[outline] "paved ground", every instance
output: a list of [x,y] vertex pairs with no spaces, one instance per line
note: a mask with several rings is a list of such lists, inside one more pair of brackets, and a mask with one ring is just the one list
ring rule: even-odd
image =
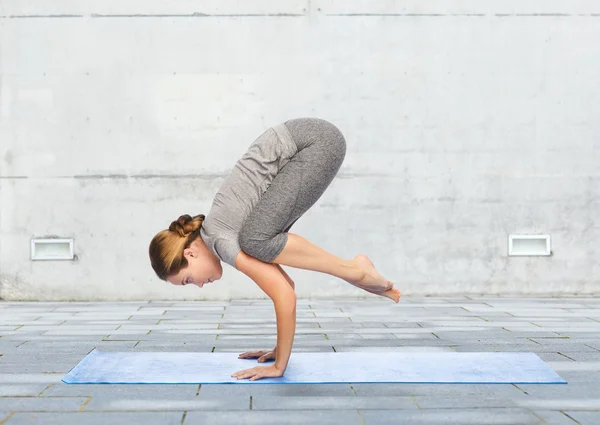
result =
[[492,297],[430,298],[404,297],[399,305],[379,299],[330,301],[299,300],[295,351],[463,351],[534,351],[566,380],[569,385],[470,385],[388,384],[357,385],[65,385],[60,379],[94,348],[110,351],[241,351],[275,346],[275,325],[272,304],[266,301],[197,302],[61,303],[0,303],[0,425],[33,424],[53,425],[122,423],[151,425],[158,424],[359,424],[572,424],[600,425],[600,298],[520,299]]

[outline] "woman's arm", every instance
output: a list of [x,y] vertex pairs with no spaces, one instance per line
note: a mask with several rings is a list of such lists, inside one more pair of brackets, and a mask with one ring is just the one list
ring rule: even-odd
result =
[[276,264],[266,263],[248,255],[241,250],[235,261],[236,268],[248,276],[272,299],[275,309],[277,324],[277,339],[275,368],[283,373],[287,367],[292,348],[296,324],[296,294]]

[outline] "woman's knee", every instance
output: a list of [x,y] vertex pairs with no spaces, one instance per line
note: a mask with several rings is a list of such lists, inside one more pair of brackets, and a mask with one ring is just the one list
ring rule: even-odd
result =
[[325,120],[321,120],[322,124],[323,132],[323,136],[328,144],[331,151],[335,153],[337,157],[343,159],[346,153],[346,142],[345,138],[343,134],[339,128],[333,124]]
[[238,242],[241,249],[247,254],[264,262],[270,262],[268,257],[270,249],[269,250],[270,239],[265,239],[258,237],[257,233],[250,228],[245,228],[238,234]]
[[238,242],[242,250],[247,254],[264,262],[271,263],[284,246],[287,240],[287,236],[281,233],[269,238],[258,237],[257,233],[252,231],[252,229],[243,229],[238,236]]
[[238,242],[241,249],[247,254],[256,258],[256,254],[261,243],[262,242],[256,240],[255,234],[252,230],[247,228],[243,228],[241,232],[239,233],[238,238]]

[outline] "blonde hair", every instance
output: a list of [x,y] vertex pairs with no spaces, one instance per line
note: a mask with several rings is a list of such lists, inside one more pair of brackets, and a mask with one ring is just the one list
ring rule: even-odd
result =
[[205,217],[203,214],[192,217],[186,214],[181,216],[170,224],[169,228],[161,231],[154,236],[149,245],[149,255],[152,267],[159,278],[166,281],[169,276],[175,275],[189,264],[183,254],[183,251],[190,246],[193,241],[200,236],[200,230]]

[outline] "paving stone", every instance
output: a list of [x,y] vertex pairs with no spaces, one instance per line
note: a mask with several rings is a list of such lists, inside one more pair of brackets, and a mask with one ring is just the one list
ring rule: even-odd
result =
[[[309,353],[318,352],[335,352],[333,346],[325,344],[324,345],[305,347],[294,343],[293,352],[311,352]],[[251,349],[245,349],[221,347],[214,347],[213,346],[214,350],[211,349],[207,351],[220,352],[225,352],[229,353],[234,352],[242,352],[254,350],[262,350],[271,349],[274,347],[274,343],[269,346],[265,346],[257,348],[255,348],[259,346],[255,346]]]
[[12,384],[33,383],[46,383],[46,384],[58,382],[64,377],[64,373],[16,373],[12,373],[0,372],[0,384],[7,384],[14,383]]
[[41,363],[31,363],[23,364],[22,362],[14,363],[0,363],[0,373],[7,373],[14,372],[16,369],[26,373],[67,373],[80,361],[78,360],[68,363],[57,363],[53,362]]
[[[248,421],[281,423],[281,415],[300,417],[300,423],[320,417],[340,424],[338,412],[352,412],[354,423],[370,424],[369,415],[380,413],[395,423],[541,423],[543,417],[549,423],[561,424],[571,420],[560,409],[588,413],[600,399],[600,320],[600,299],[562,297],[554,299],[535,297],[434,297],[421,299],[406,297],[397,306],[374,300],[299,300],[294,352],[318,352],[345,351],[386,352],[524,351],[534,352],[568,381],[568,385],[409,384],[245,385],[184,385],[160,386],[100,385],[66,385],[60,381],[66,373],[46,373],[57,367],[73,368],[94,346],[106,351],[143,351],[242,352],[275,346],[276,324],[271,300],[237,300],[217,303],[189,301],[141,302],[119,304],[107,303],[0,303],[0,315],[10,315],[11,322],[0,319],[0,329],[6,329],[17,320],[26,325],[0,338],[0,366],[0,388],[7,393],[3,398],[45,399],[61,395],[78,398],[94,397],[87,407],[96,408],[174,409],[178,425],[185,410],[203,409],[189,412],[185,422],[190,424],[196,414],[223,423],[219,406],[226,407],[226,399],[253,400],[255,410],[273,404],[279,411],[243,411],[247,407],[237,401],[241,411],[225,415],[237,424],[248,415]],[[145,422],[156,413],[151,416],[116,416],[108,412],[66,414],[34,411],[43,417],[40,423],[52,422],[58,416],[57,423],[99,421]],[[396,407],[392,417],[385,396],[403,401],[420,399],[423,403],[422,410]],[[93,334],[98,330],[111,332],[110,338]],[[414,420],[406,414],[422,415]]]
[[544,425],[577,425],[577,423],[563,413],[564,412],[549,410],[534,410],[533,414],[538,417],[542,420]]
[[548,399],[537,399],[532,397],[524,398],[515,401],[514,405],[527,408],[533,410],[549,410],[555,408],[560,404],[562,410],[600,410],[600,398],[576,399],[571,396],[570,398]]
[[198,384],[138,384],[116,385],[88,384],[66,384],[62,382],[58,382],[45,387],[47,388],[42,392],[41,397],[84,397],[133,398],[143,398],[155,397],[161,399],[175,399],[195,397],[199,388]]
[[[596,371],[562,371],[558,368],[554,366],[551,366],[560,376],[570,384],[579,383],[591,383],[593,382],[600,383],[600,372]],[[574,361],[570,363],[575,363]],[[556,365],[557,363],[553,363]]]
[[2,384],[0,387],[0,397],[31,396],[31,397],[39,395],[48,385],[46,384]]
[[578,362],[547,362],[548,365],[558,371],[589,371],[597,377],[600,377],[600,361],[580,361]]
[[514,408],[500,408],[494,409],[482,408],[480,409],[441,409],[419,410],[415,411],[409,410],[361,410],[360,413],[364,421],[364,425],[382,425],[406,423],[414,423],[432,425],[447,425],[451,424],[470,425],[485,425],[492,424],[496,425],[500,424],[505,425],[521,425],[542,424],[541,420],[532,413],[526,409]]
[[584,425],[596,425],[600,424],[600,411],[591,412],[587,412],[567,410],[565,414],[577,421],[577,424]]
[[457,352],[449,346],[421,346],[417,345],[411,346],[402,346],[392,347],[386,346],[366,347],[343,345],[336,344],[334,348],[336,352],[407,352],[412,352],[416,353],[423,352]]
[[82,424],[91,425],[122,424],[135,425],[181,425],[184,412],[85,412],[43,413],[15,413],[6,423],[6,425],[78,425]]
[[317,397],[313,396],[253,396],[252,410],[333,410],[356,409],[419,409],[411,397],[361,397],[353,396],[349,397],[321,396]]
[[261,384],[257,381],[252,384],[235,385],[227,384],[203,384],[200,389],[199,396],[205,398],[211,398],[231,395],[232,396],[267,396],[290,397],[300,396],[321,397],[335,396],[340,397],[355,396],[354,392],[349,384],[329,384],[325,385],[311,384]]
[[189,412],[185,418],[184,425],[198,424],[207,425],[280,425],[284,423],[287,425],[304,425],[308,423],[312,423],[322,425],[361,425],[360,416],[356,410],[339,410],[335,411],[323,410],[288,410],[284,412],[278,411],[259,411],[237,412],[221,412],[217,415],[213,412]]
[[546,362],[555,361],[574,361],[574,360],[558,352],[536,352],[536,355],[541,359]]
[[454,409],[477,408],[491,408],[522,407],[515,400],[524,399],[527,395],[514,391],[516,392],[507,392],[511,396],[501,396],[497,394],[476,394],[458,395],[456,394],[443,396],[439,395],[417,395],[413,398],[420,409]]
[[600,398],[600,386],[597,382],[591,381],[593,382],[570,382],[567,384],[517,384],[516,387],[522,390],[529,396],[537,398],[558,399],[563,398],[576,397],[580,399]]
[[245,396],[234,396],[228,395],[215,398],[198,397],[194,396],[174,398],[170,396],[164,398],[164,392],[160,391],[157,395],[144,398],[138,396],[132,397],[99,397],[93,398],[85,408],[86,411],[117,411],[121,410],[126,411],[146,411],[150,410],[167,411],[190,411],[197,410],[218,412],[219,414],[224,411],[246,410],[250,410],[250,398]]
[[0,397],[0,411],[49,411],[72,410],[79,410],[88,399],[85,397],[61,398],[29,397]]
[[559,353],[564,356],[566,356],[576,361],[580,361],[584,362],[591,361],[600,362],[600,351],[583,352],[579,352],[565,351],[561,350]]
[[[451,346],[458,352],[533,352],[537,353],[550,352],[558,352],[560,347],[545,345],[539,345],[515,342],[514,344],[462,344],[446,343]],[[574,345],[573,348],[584,351],[588,350],[593,351],[587,347],[580,345]]]
[[357,396],[379,397],[384,396],[438,396],[442,397],[449,396],[464,396],[471,395],[494,396],[509,398],[523,396],[523,391],[511,384],[414,384],[352,384],[351,386]]

